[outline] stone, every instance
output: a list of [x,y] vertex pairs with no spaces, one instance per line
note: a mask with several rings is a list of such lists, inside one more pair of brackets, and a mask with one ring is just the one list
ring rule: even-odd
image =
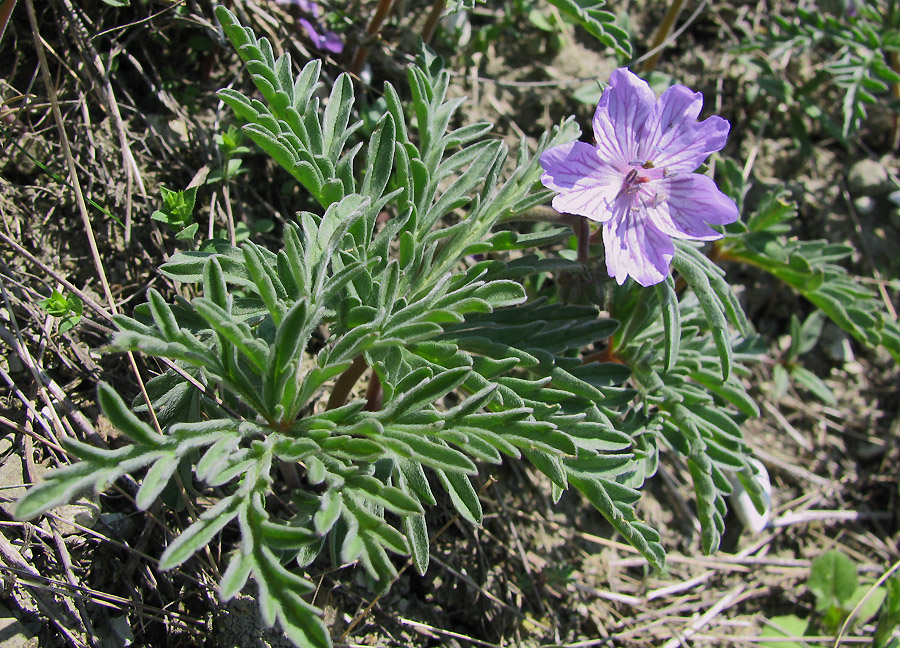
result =
[[97,503],[85,497],[81,497],[76,502],[51,509],[50,513],[56,517],[55,522],[60,533],[63,537],[82,533],[82,531],[76,524],[82,527],[93,528],[100,516],[100,509]]
[[5,457],[0,465],[0,508],[11,518],[15,518],[15,509],[17,501],[27,491],[24,482],[24,468],[22,459],[18,454],[13,452]]
[[848,174],[848,186],[852,195],[856,197],[862,196],[877,197],[887,195],[894,186],[890,179],[888,171],[882,163],[868,158],[864,158],[853,165]]
[[36,639],[32,635],[20,621],[4,606],[0,606],[0,645],[3,648],[31,648],[37,645]]

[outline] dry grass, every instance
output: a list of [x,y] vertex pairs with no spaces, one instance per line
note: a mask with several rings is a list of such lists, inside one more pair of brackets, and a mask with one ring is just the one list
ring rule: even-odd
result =
[[[134,396],[162,367],[145,359],[104,353],[113,312],[130,312],[151,285],[169,295],[180,291],[154,269],[177,248],[173,237],[148,218],[158,204],[158,185],[185,188],[198,170],[222,167],[213,136],[229,123],[211,92],[228,85],[249,87],[231,51],[221,42],[205,2],[136,2],[125,10],[76,0],[20,1],[0,46],[0,303],[0,416],[3,501],[0,517],[0,570],[4,578],[3,602],[43,646],[169,646],[282,645],[276,633],[238,635],[232,618],[255,610],[240,600],[224,607],[214,593],[223,554],[231,550],[227,535],[176,572],[159,572],[156,561],[167,541],[194,518],[203,501],[181,508],[176,495],[143,514],[133,509],[134,483],[126,478],[100,499],[86,499],[30,522],[14,521],[9,503],[47,470],[70,461],[59,440],[68,437],[115,444],[117,435],[97,412],[93,386],[102,378]],[[667,455],[640,513],[662,531],[670,552],[667,571],[655,573],[633,549],[615,540],[600,516],[570,495],[554,506],[542,479],[515,466],[482,477],[483,528],[461,524],[447,507],[433,518],[433,564],[424,579],[405,569],[387,596],[374,598],[352,566],[334,569],[315,562],[316,604],[326,608],[336,645],[429,646],[768,646],[761,634],[772,615],[813,615],[813,599],[804,586],[813,558],[839,547],[856,562],[867,584],[897,567],[898,371],[880,355],[862,352],[859,358],[822,364],[839,403],[828,408],[796,392],[771,399],[769,368],[760,364],[755,382],[765,414],[747,426],[747,436],[772,475],[775,497],[772,524],[760,536],[744,532],[733,518],[721,553],[701,556],[687,469]],[[531,84],[569,64],[562,58],[515,67],[519,54],[500,41],[482,67],[461,68],[460,85],[472,96],[471,117],[499,121],[506,134],[532,134],[573,107],[567,95],[580,69],[551,83]],[[303,205],[303,196],[281,187],[286,179],[254,153],[245,157],[248,172],[238,183],[206,187],[200,220],[233,236],[236,224],[267,218],[280,223]],[[243,19],[301,62],[314,56],[289,9],[270,2],[235,1],[232,6]],[[774,350],[793,305],[754,295],[748,282],[748,308]],[[66,334],[36,303],[55,288],[78,295],[86,304],[82,322]],[[370,52],[376,75],[396,76],[406,60],[403,30],[388,26],[387,46]],[[871,643],[871,625],[839,637],[804,638],[809,646]],[[749,136],[732,147],[735,155],[752,150],[769,169],[784,161],[764,154],[771,142]],[[840,161],[790,180],[813,183],[843,172]],[[714,55],[686,51],[672,57],[669,65]],[[349,4],[348,15],[368,15],[375,3]],[[413,19],[424,20],[427,3],[410,2]],[[713,12],[705,28],[728,32]],[[827,196],[819,196],[821,209],[835,209]]]

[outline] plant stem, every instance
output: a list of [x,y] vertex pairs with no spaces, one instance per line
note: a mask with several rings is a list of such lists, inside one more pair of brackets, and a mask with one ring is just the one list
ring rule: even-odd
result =
[[501,217],[497,223],[503,223],[513,221],[536,222],[545,222],[568,226],[576,233],[578,230],[578,222],[581,217],[571,214],[561,213],[547,206],[538,206],[525,211]]
[[[896,112],[892,117],[892,150],[895,151],[900,147],[900,116]],[[892,51],[889,56],[892,69],[895,73],[900,73],[900,52]],[[900,99],[900,82],[896,82],[892,84],[891,89],[894,100]]]
[[331,410],[344,405],[353,387],[364,372],[368,366],[363,355],[359,355],[353,361],[350,367],[339,376],[331,393],[326,406],[326,410]]
[[648,59],[645,62],[641,68],[642,72],[650,72],[655,66],[661,53],[661,46],[671,32],[684,5],[684,0],[673,0],[658,29],[650,50],[660,49]]
[[[379,0],[376,10],[366,29],[366,39],[367,41],[378,33],[391,8],[392,0]],[[354,53],[350,68],[351,75],[358,77],[362,71],[368,55],[368,47],[364,45],[359,45]]]
[[446,5],[446,0],[435,0],[422,31],[421,35],[424,43],[429,43],[436,29],[436,27],[442,15]]
[[373,370],[370,377],[366,393],[367,404],[364,408],[365,411],[378,411],[382,408],[383,391],[381,383],[376,372]]
[[578,262],[587,267],[590,262],[590,242],[591,236],[589,219],[585,217],[581,217],[577,227],[575,230],[577,241],[577,258]]

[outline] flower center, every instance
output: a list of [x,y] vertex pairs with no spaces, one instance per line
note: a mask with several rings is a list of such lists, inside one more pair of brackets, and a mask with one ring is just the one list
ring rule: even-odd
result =
[[627,194],[634,194],[638,192],[641,184],[645,184],[651,181],[649,177],[639,175],[637,169],[631,169],[625,177],[622,190]]

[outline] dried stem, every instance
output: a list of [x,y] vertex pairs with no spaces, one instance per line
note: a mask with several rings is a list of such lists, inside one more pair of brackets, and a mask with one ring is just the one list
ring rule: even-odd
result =
[[434,34],[438,23],[446,6],[446,0],[435,0],[421,33],[422,38],[424,43],[429,43]]
[[661,46],[671,32],[684,5],[684,0],[673,0],[658,29],[652,45],[651,50],[657,50],[651,57],[646,60],[641,68],[643,72],[649,72],[655,67],[662,50]]
[[[366,30],[366,39],[373,37],[378,33],[391,8],[392,0],[379,0],[376,10]],[[353,57],[350,68],[350,74],[358,77],[361,73],[365,64],[368,54],[368,47],[365,45],[359,45],[356,50]]]

